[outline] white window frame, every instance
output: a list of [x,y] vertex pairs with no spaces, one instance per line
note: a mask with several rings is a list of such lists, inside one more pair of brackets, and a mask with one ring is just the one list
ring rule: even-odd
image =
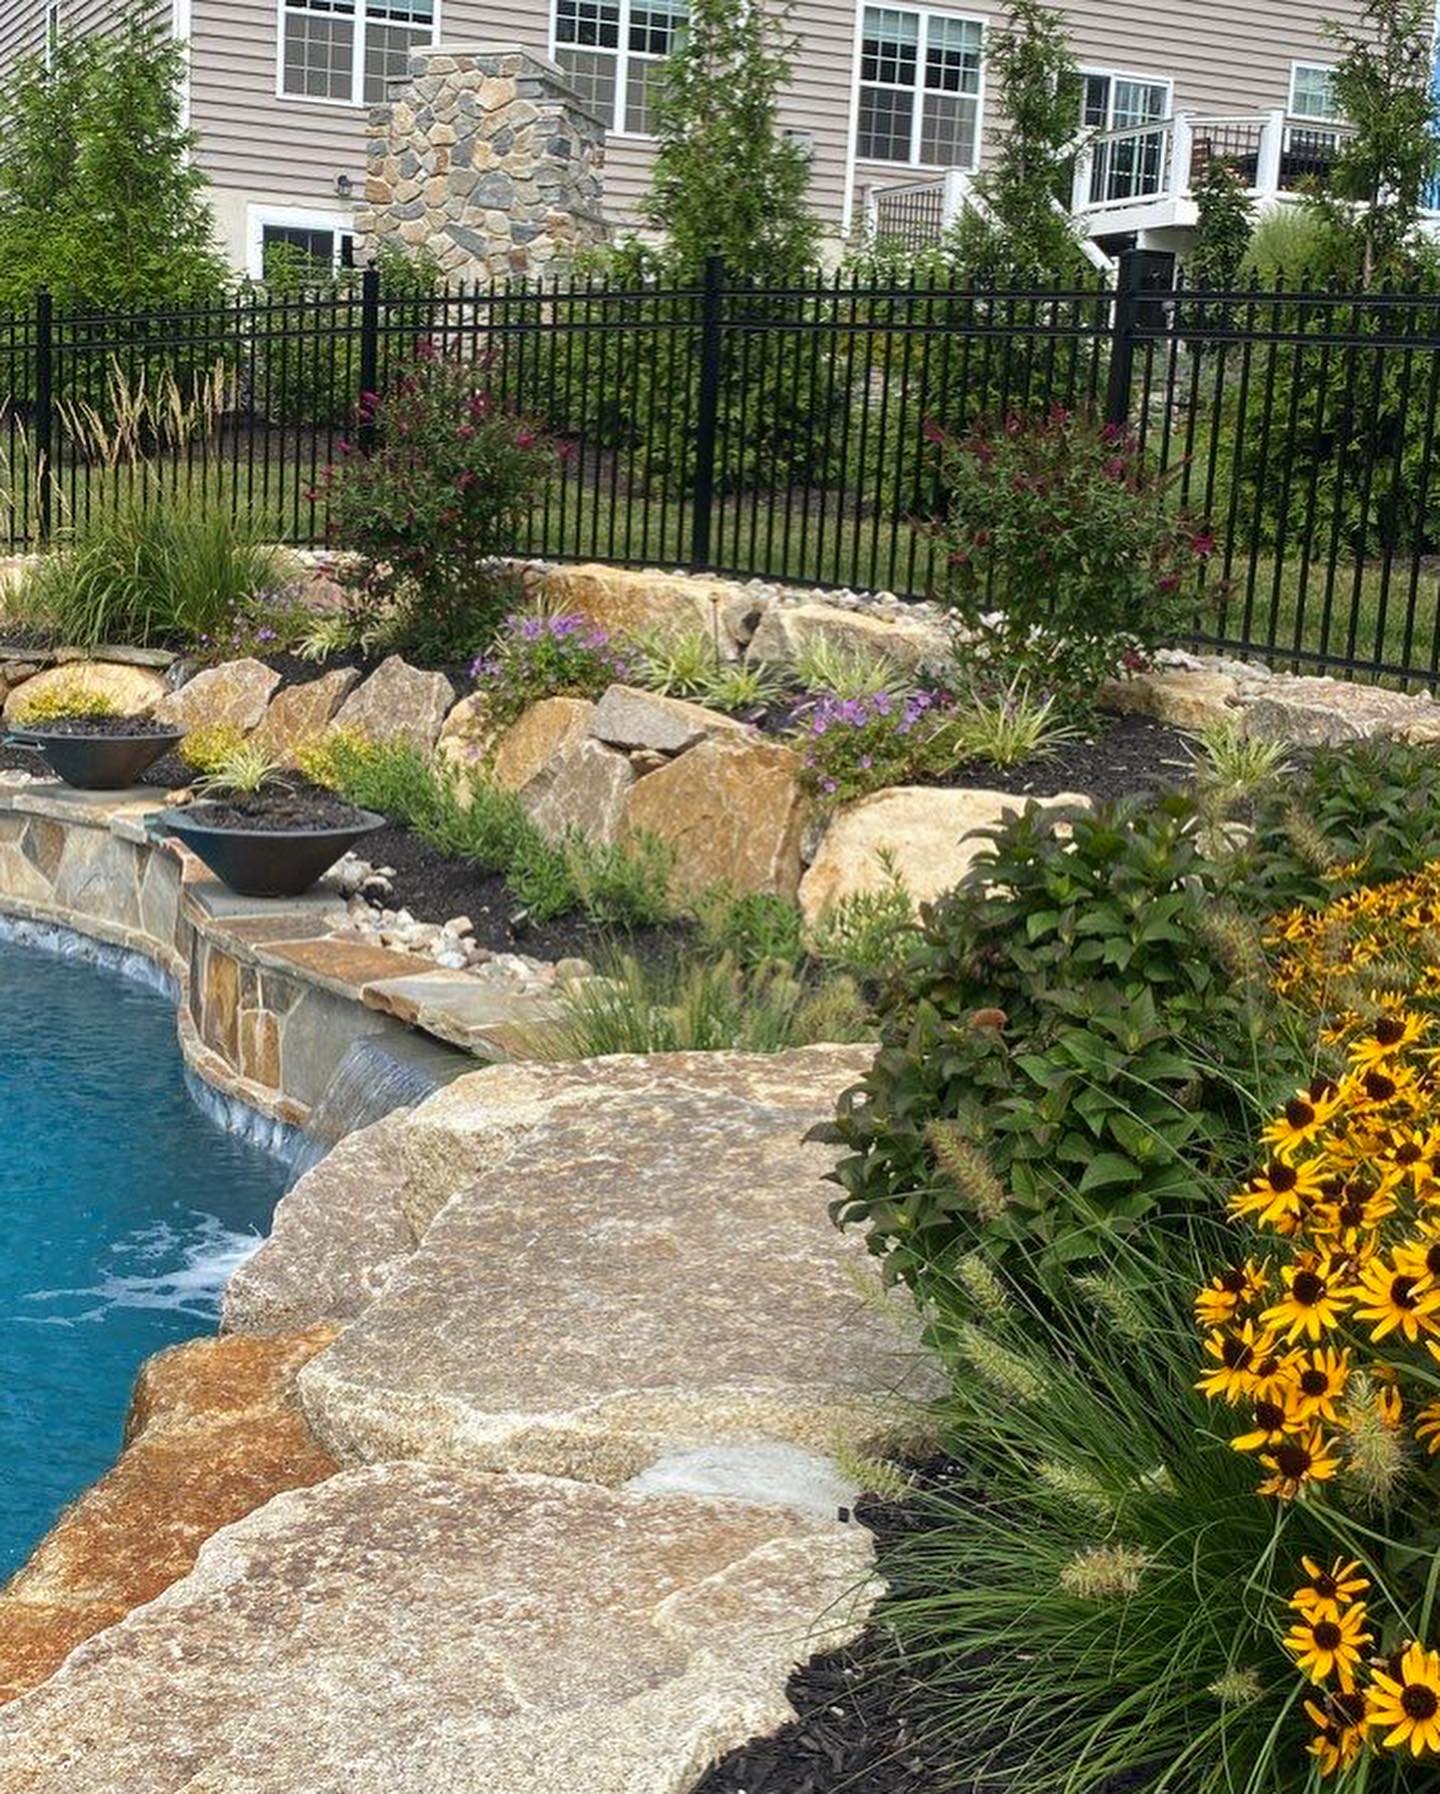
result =
[[912,168],[933,173],[954,165],[922,162],[919,155],[924,125],[924,99],[927,92],[940,91],[925,88],[923,81],[932,18],[980,26],[981,32],[979,79],[976,92],[975,158],[962,171],[974,174],[980,167],[983,148],[987,94],[989,21],[983,16],[941,6],[913,5],[904,0],[872,0],[877,9],[915,14],[921,23],[917,46],[917,81],[913,90],[916,100],[911,126],[911,157],[904,161],[872,157],[862,153],[860,143],[860,95],[865,84],[862,80],[866,0],[858,0],[852,71],[851,117],[852,173],[848,189],[853,190],[853,164],[890,168]]
[[251,204],[246,207],[246,266],[249,277],[258,281],[264,278],[264,234],[267,227],[297,229],[331,233],[333,241],[332,267],[340,266],[340,236],[356,234],[353,212]]
[[[309,9],[290,0],[276,0],[276,57],[275,94],[279,100],[292,104],[335,108],[348,111],[367,110],[372,103],[364,98],[364,58],[369,19],[368,0],[354,0],[354,39],[352,48],[351,97],[347,99],[291,93],[285,87],[285,52],[287,16],[292,13],[304,15]],[[440,41],[444,0],[435,0],[430,42],[432,46]]]
[[630,67],[633,62],[653,65],[665,61],[666,57],[630,50],[631,0],[619,0],[618,42],[614,52],[599,46],[578,45],[558,40],[558,0],[546,0],[548,11],[548,52],[550,59],[558,64],[559,54],[567,50],[597,51],[601,54],[613,55],[616,63],[615,100],[612,116],[605,121],[608,137],[643,143],[657,142],[654,132],[633,131],[626,128],[629,105]]
[[[1078,71],[1082,81],[1088,77],[1103,77],[1111,82],[1111,91],[1107,114],[1113,119],[1114,88],[1116,83],[1128,82],[1143,86],[1164,88],[1166,94],[1165,111],[1154,125],[1174,116],[1174,81],[1172,77],[1140,71],[1097,65],[1082,65]],[[1082,118],[1077,124],[1077,129],[1088,129],[1102,132],[1114,129],[1133,128],[1139,130],[1150,128],[1147,124],[1130,127],[1118,127],[1108,122],[1103,126],[1085,126],[1083,119],[1083,91],[1082,87]]]
[[1320,72],[1333,76],[1336,65],[1307,59],[1291,61],[1286,100],[1286,116],[1289,121],[1318,130],[1344,124],[1343,115],[1337,111],[1333,116],[1322,116],[1297,110],[1295,103],[1297,77],[1302,70],[1309,72]]

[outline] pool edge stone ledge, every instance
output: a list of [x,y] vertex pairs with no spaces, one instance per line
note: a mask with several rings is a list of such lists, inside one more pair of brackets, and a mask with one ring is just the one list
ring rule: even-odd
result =
[[[222,1343],[335,1335],[298,1370],[298,1403],[318,1448],[342,1462],[338,1475],[280,1495],[203,1544],[191,1573],[77,1648],[51,1678],[0,1711],[0,1794],[175,1794],[199,1780],[227,1794],[475,1794],[686,1794],[731,1748],[789,1723],[788,1676],[809,1656],[857,1637],[880,1594],[870,1533],[836,1511],[854,1497],[828,1453],[929,1449],[938,1376],[923,1353],[915,1310],[880,1293],[878,1266],[826,1213],[835,1149],[804,1138],[867,1065],[866,1049],[821,1046],[770,1056],[723,1053],[486,1067],[350,1136],[281,1199],[272,1236],[227,1288]],[[758,1278],[737,1275],[737,1250],[756,1256]]]
[[503,1057],[517,1036],[549,1015],[544,999],[500,991],[464,971],[447,971],[428,959],[364,940],[350,927],[343,899],[323,887],[306,897],[275,902],[230,894],[178,843],[152,841],[143,819],[159,807],[159,793],[130,791],[111,794],[77,792],[44,780],[10,785],[0,775],[0,915],[68,929],[149,959],[177,985],[177,1028],[186,1062],[208,1083],[260,1113],[292,1125],[303,1125],[348,1047],[360,1038],[416,1029],[482,1061]]

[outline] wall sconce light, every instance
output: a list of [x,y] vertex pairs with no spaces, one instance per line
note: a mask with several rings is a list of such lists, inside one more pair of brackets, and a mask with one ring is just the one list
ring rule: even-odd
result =
[[352,177],[347,173],[339,173],[335,179],[335,191],[338,198],[347,202],[353,198],[354,184]]

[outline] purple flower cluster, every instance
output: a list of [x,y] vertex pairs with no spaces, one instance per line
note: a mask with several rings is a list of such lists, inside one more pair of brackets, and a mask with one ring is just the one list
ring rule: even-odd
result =
[[630,667],[612,647],[610,633],[577,613],[545,616],[514,614],[508,616],[491,651],[472,662],[471,677],[477,681],[498,679],[513,675],[519,662],[532,662],[552,658],[545,650],[553,650],[556,663],[596,659],[616,679],[629,677]]
[[884,691],[849,699],[823,693],[807,707],[805,764],[809,783],[821,796],[848,798],[904,775],[908,764],[919,757],[920,741],[912,739],[922,720],[949,702],[944,693],[919,689],[900,698]]
[[823,736],[838,728],[862,729],[886,719],[891,719],[894,734],[908,735],[924,715],[944,703],[944,695],[933,691],[917,690],[907,695],[902,702],[886,691],[850,699],[843,699],[826,694],[815,700],[808,730],[814,736]]

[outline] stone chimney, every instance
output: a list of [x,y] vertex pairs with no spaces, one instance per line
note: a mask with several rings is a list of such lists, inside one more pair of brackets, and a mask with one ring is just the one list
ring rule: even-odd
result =
[[394,99],[370,112],[366,199],[356,221],[362,255],[387,245],[431,253],[449,280],[487,284],[516,276],[555,278],[566,274],[578,249],[606,242],[609,233],[603,216],[604,123],[584,106],[555,64],[516,44],[478,47],[440,46],[411,55],[408,78]]

